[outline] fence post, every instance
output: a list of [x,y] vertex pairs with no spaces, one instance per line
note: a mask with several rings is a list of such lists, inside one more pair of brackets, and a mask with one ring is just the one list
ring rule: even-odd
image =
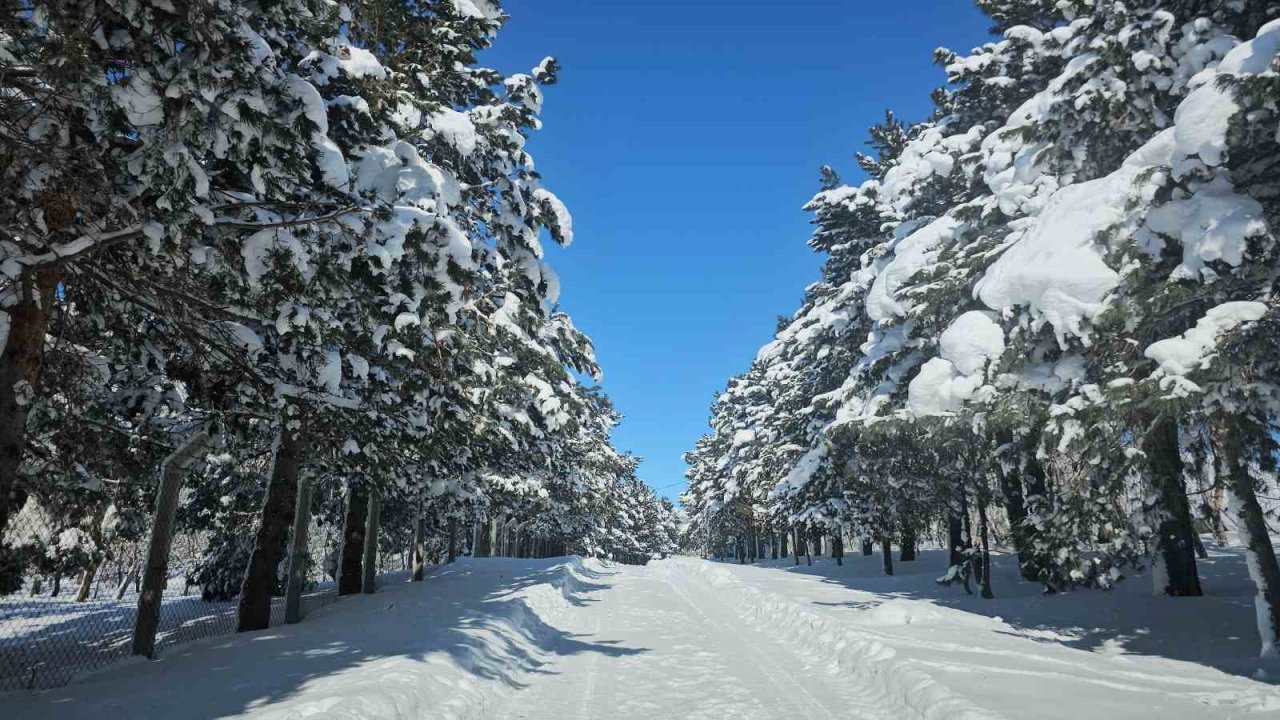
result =
[[191,437],[162,463],[155,513],[143,578],[138,601],[138,608],[132,640],[132,654],[153,658],[160,616],[162,596],[167,580],[168,559],[171,546],[174,520],[184,472],[192,465],[207,445],[209,438],[202,430]]
[[417,582],[422,581],[424,574],[425,556],[424,519],[421,514],[417,514],[414,518],[412,548],[412,570],[411,581]]
[[380,499],[376,488],[370,488],[366,524],[366,533],[364,538],[361,591],[365,594],[373,594],[376,590],[376,581],[377,571],[376,564],[380,517]]
[[456,518],[451,516],[448,521],[447,528],[448,535],[447,548],[447,563],[451,564],[455,561],[457,545],[457,527]]
[[306,569],[308,554],[308,534],[310,521],[312,484],[308,478],[302,478],[299,482],[294,519],[285,606],[285,623],[290,624],[301,622],[301,598],[303,589],[306,583]]

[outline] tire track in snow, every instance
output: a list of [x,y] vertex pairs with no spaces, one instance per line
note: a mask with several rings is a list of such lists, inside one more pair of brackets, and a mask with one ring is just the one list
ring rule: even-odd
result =
[[[543,671],[531,677],[529,685],[512,693],[496,716],[514,720],[531,718],[597,720],[603,718],[736,718],[740,720],[882,718],[883,714],[856,712],[847,694],[829,675],[809,669],[796,654],[755,630],[741,626],[735,613],[707,595],[701,583],[688,575],[673,577],[661,567],[626,567],[590,605],[578,607],[555,623],[559,631],[586,642],[604,643],[617,647],[646,648],[644,653],[622,657],[592,649],[562,655]],[[809,688],[816,680],[830,697],[819,699]]]
[[1001,716],[951,691],[914,664],[897,657],[892,648],[860,632],[838,626],[793,600],[752,586],[727,570],[702,561],[676,562],[670,571],[694,577],[717,597],[732,597],[727,603],[744,622],[761,621],[771,636],[792,646],[805,648],[801,653],[817,662],[831,662],[855,682],[861,694],[868,698],[880,717],[898,719],[919,718],[926,720],[1000,720]]
[[[585,669],[585,685],[579,705],[577,717],[581,720],[593,720],[595,716],[590,713],[596,694],[598,667],[601,655],[597,653],[591,653]],[[601,616],[597,614],[592,632],[592,636],[599,636],[603,624]]]
[[[744,631],[734,635],[739,642],[741,647],[747,650],[765,665],[769,666],[775,671],[786,676],[791,682],[790,687],[780,685],[773,674],[767,672],[762,673],[777,690],[780,697],[790,697],[788,689],[798,690],[812,710],[816,709],[819,713],[803,712],[799,717],[814,718],[820,715],[834,720],[839,717],[814,696],[805,686],[804,682],[789,669],[774,660],[770,654],[759,647],[760,637],[753,642],[747,640],[747,634],[757,634],[753,628],[745,627]],[[733,634],[733,629],[724,622],[712,617],[680,587],[678,582],[673,581],[669,585],[701,619],[705,623],[719,629],[727,635]],[[715,599],[710,603],[721,607],[728,613],[733,611]],[[776,644],[770,641],[771,648],[793,654]],[[669,572],[668,580],[674,580]]]

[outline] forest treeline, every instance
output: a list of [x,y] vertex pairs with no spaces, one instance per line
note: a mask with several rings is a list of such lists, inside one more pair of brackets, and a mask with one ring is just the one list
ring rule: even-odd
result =
[[711,430],[688,455],[690,538],[754,556],[765,540],[786,554],[788,543],[829,535],[839,554],[845,538],[856,538],[867,555],[878,547],[891,574],[893,545],[909,560],[923,538],[940,538],[951,551],[941,582],[977,580],[991,596],[990,548],[998,540],[1017,555],[1022,576],[1051,592],[1112,586],[1133,568],[1152,565],[1157,591],[1186,597],[1205,593],[1196,565],[1203,531],[1225,544],[1234,533],[1247,548],[1263,654],[1274,654],[1280,631],[1280,572],[1267,527],[1280,490],[1275,473],[1280,370],[1280,249],[1275,228],[1280,227],[1280,4],[1263,0],[1161,0],[1145,3],[1080,0],[977,0],[992,25],[993,40],[964,54],[938,49],[933,58],[948,79],[932,96],[934,111],[924,122],[904,123],[891,113],[870,130],[870,153],[856,158],[866,180],[849,184],[824,167],[822,189],[807,206],[816,227],[808,245],[827,256],[821,278],[806,289],[802,306],[712,405]]
[[566,247],[573,239],[572,217],[543,181],[524,147],[560,66],[550,57],[526,73],[505,75],[476,63],[507,17],[493,0],[210,2],[57,2],[12,0],[0,19],[0,328],[0,594],[33,587],[38,577],[78,577],[83,600],[97,570],[146,538],[161,462],[209,438],[182,489],[177,527],[202,548],[190,572],[208,600],[240,596],[240,629],[266,627],[269,596],[281,590],[287,541],[302,486],[318,521],[344,530],[340,574],[359,579],[365,518],[377,518],[384,551],[424,553],[422,532],[503,542],[512,555],[573,552],[640,560],[673,547],[676,511],[634,475],[639,459],[615,450],[608,435],[619,418],[602,392],[577,380],[600,376],[590,341],[558,307],[559,280],[544,258],[544,237]]

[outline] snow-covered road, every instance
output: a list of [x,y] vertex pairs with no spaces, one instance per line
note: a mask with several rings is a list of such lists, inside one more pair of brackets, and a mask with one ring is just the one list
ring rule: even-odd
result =
[[641,649],[634,654],[613,658],[597,653],[565,654],[548,675],[539,676],[527,690],[512,694],[497,718],[552,720],[611,718],[841,718],[884,717],[849,679],[834,677],[740,619],[711,586],[684,563],[665,562],[644,568],[612,567],[606,580],[611,588],[565,619],[568,631],[596,642]]
[[[812,568],[738,566],[680,558],[635,567],[576,560],[466,560],[439,570],[424,583],[390,585],[375,595],[346,598],[298,625],[185,645],[156,662],[122,665],[58,691],[0,697],[7,717],[345,719],[502,718],[506,719],[685,718],[850,718],[990,720],[996,718],[1280,718],[1280,693],[1274,686],[1204,665],[1162,657],[1076,649],[1046,631],[951,607],[909,591],[930,581],[924,572],[892,578],[896,592],[877,591],[872,558],[853,558],[841,569],[822,559]],[[1010,610],[1020,602],[1014,593],[1003,601]],[[1090,595],[1108,602],[1116,596]]]

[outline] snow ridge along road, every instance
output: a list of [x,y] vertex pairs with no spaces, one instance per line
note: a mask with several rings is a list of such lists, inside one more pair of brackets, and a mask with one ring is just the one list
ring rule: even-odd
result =
[[639,567],[563,558],[550,560],[464,559],[422,582],[389,585],[373,596],[353,596],[316,612],[302,624],[181,646],[155,663],[129,663],[60,690],[0,696],[9,718],[210,718],[392,720],[495,718],[513,720],[661,718],[724,719],[994,720],[998,718],[1160,717],[1164,720],[1280,717],[1280,692],[1273,686],[1197,664],[1141,655],[1111,655],[1063,646],[1042,633],[900,593],[876,593],[850,585],[860,568],[765,566],[739,566],[679,557]]
[[258,720],[455,720],[490,717],[506,694],[527,686],[562,653],[629,653],[629,649],[595,645],[557,629],[589,593],[608,588],[593,581],[601,565],[576,558],[525,560],[498,558],[482,560],[463,559],[453,565],[438,567],[421,583],[388,583],[375,594],[350,596],[314,612],[301,623],[253,633],[211,638],[174,647],[156,661],[129,660],[60,689],[0,694],[4,720],[33,718],[165,719],[246,717]]
[[843,627],[807,609],[804,603],[762,591],[737,579],[728,568],[707,563],[690,564],[681,563],[672,565],[672,576],[694,574],[719,591],[717,595],[728,599],[747,624],[769,629],[774,636],[788,643],[811,662],[824,664],[828,671],[859,688],[884,717],[920,718],[924,720],[998,720],[999,716],[951,692],[924,672],[897,659],[893,649],[857,630]]

